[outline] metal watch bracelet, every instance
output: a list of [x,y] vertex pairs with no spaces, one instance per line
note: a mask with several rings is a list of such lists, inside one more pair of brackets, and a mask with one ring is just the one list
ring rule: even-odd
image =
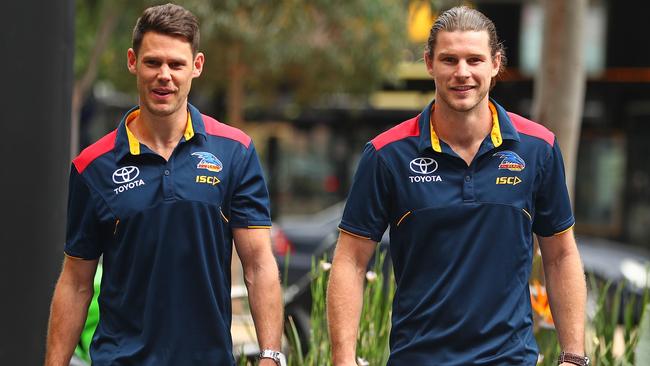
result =
[[285,366],[287,365],[285,356],[282,352],[268,349],[263,349],[259,354],[259,359],[263,359],[266,358],[271,359],[279,366]]
[[590,366],[590,360],[587,356],[570,353],[565,352],[561,352],[558,358],[558,365],[564,363],[568,363],[573,364],[579,366]]

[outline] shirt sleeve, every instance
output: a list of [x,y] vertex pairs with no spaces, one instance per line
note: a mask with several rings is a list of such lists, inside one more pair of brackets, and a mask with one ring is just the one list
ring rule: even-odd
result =
[[569,229],[575,222],[567,189],[563,159],[557,140],[555,140],[549,156],[546,161],[542,173],[542,180],[539,186],[535,201],[535,212],[533,224],[533,231],[537,234],[544,237],[551,236]]
[[365,148],[359,163],[347,201],[339,228],[344,231],[354,235],[367,238],[379,243],[388,225],[389,210],[390,204],[389,173],[372,144],[368,143]]
[[98,218],[95,202],[93,199],[91,191],[86,182],[73,165],[70,173],[66,235],[66,241],[64,251],[69,256],[85,259],[96,259],[100,257],[103,251],[102,242],[102,233],[105,229]]
[[244,154],[243,160],[240,165],[240,178],[234,190],[230,208],[231,216],[231,227],[271,227],[270,210],[270,204],[269,195],[259,160],[252,142]]

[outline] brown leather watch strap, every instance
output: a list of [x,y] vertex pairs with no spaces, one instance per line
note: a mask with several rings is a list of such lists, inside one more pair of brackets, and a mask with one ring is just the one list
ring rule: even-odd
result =
[[583,355],[573,354],[574,353],[561,352],[558,358],[558,365],[562,364],[563,363],[570,363],[579,366],[589,366],[590,362],[589,358]]

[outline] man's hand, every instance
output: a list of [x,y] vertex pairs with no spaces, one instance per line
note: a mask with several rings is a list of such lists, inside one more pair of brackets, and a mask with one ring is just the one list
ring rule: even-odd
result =
[[276,362],[273,360],[271,359],[265,358],[259,360],[259,366],[277,366]]

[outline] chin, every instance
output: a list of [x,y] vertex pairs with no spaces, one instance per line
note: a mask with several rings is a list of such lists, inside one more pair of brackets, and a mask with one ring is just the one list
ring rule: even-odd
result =
[[453,100],[449,103],[451,108],[460,112],[465,112],[470,111],[474,109],[479,105],[484,98],[478,98],[472,97],[470,98]]
[[154,115],[162,117],[163,116],[167,116],[173,114],[174,110],[173,106],[167,105],[157,105],[153,104],[155,105],[147,105],[146,107],[149,112]]
[[457,102],[447,103],[452,110],[459,112],[466,112],[472,110],[476,105],[476,104],[469,101],[461,101]]

